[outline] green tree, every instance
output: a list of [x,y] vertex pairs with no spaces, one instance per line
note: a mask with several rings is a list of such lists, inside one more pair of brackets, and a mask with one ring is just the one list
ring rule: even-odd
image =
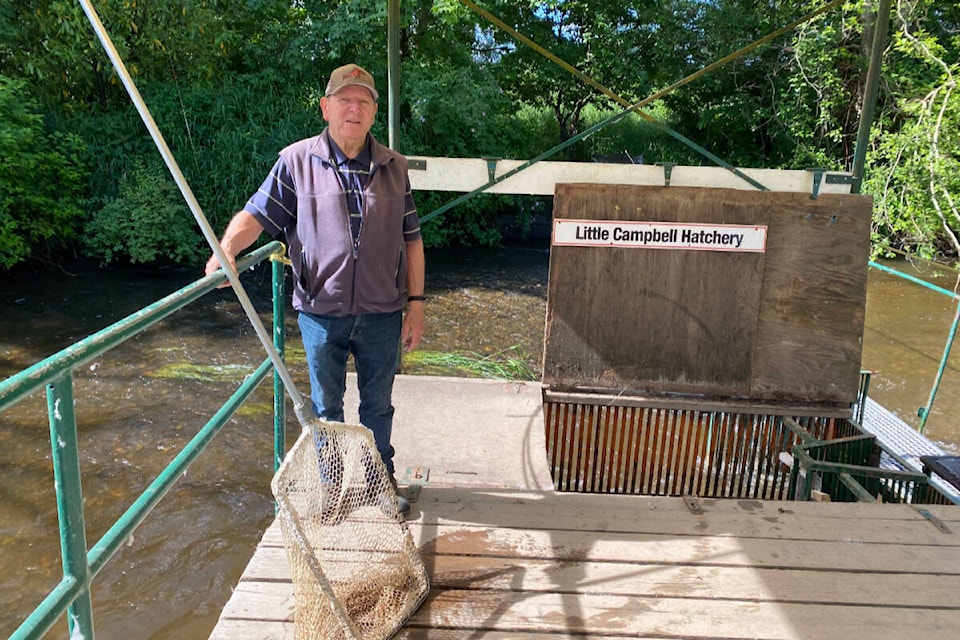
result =
[[877,252],[900,248],[930,258],[946,254],[956,260],[960,250],[960,101],[956,86],[960,75],[960,9],[955,2],[945,4],[924,0],[916,3],[895,2],[890,45],[886,55],[885,76],[887,97],[874,127],[873,143],[868,156],[868,171],[863,190],[875,196],[874,242]]
[[[95,6],[211,222],[219,229],[257,186],[282,146],[322,129],[316,103],[330,69],[351,59],[372,70],[384,95],[374,135],[387,139],[387,3],[362,0],[205,0],[185,4],[176,0],[98,0]],[[621,106],[460,0],[405,0],[401,3],[399,151],[411,154],[469,157],[531,158],[621,111]],[[876,0],[853,0],[673,91],[646,110],[683,135],[737,166],[851,168]],[[48,244],[69,237],[79,218],[99,235],[85,248],[113,261],[146,259],[144,248],[107,232],[123,222],[118,203],[137,205],[141,193],[170,198],[155,149],[79,7],[73,0],[25,0],[0,5],[0,73],[17,80],[16,96],[38,120],[4,118],[8,130],[30,130],[41,138],[72,130],[85,142],[47,144],[73,163],[82,145],[90,174],[89,197],[69,200],[73,210],[51,236],[48,219],[28,217],[11,224],[10,188],[5,197],[5,239],[34,233]],[[877,196],[875,230],[877,246],[912,248],[932,253],[960,251],[956,158],[958,119],[955,90],[960,28],[958,3],[896,0],[864,190]],[[657,0],[640,2],[601,0],[483,0],[483,8],[549,52],[633,103],[694,73],[806,13],[823,0]],[[571,146],[552,159],[588,160],[593,154],[627,152],[653,162],[706,163],[697,152],[633,115]],[[426,227],[428,243],[496,243],[504,217],[538,210],[539,202],[490,196],[451,209]],[[173,227],[169,231],[182,248],[159,251],[155,260],[185,260],[196,253],[195,235]],[[452,194],[417,194],[424,215],[451,199]],[[156,225],[127,228],[157,245]],[[22,255],[24,243],[7,250]]]
[[[651,62],[656,56],[658,41],[656,34],[658,25],[652,16],[658,7],[644,2],[613,3],[608,0],[551,0],[546,2],[497,2],[491,12],[499,21],[513,27],[522,39],[484,21],[479,25],[489,42],[488,53],[483,59],[496,75],[504,92],[516,103],[549,110],[556,120],[557,144],[569,140],[582,131],[584,110],[589,106],[603,108],[613,104],[609,98],[549,57],[556,58],[632,103],[649,93],[661,71]],[[568,148],[561,157],[577,160],[588,160],[588,147],[582,143]]]
[[205,253],[200,250],[200,239],[190,212],[184,203],[176,185],[158,159],[151,163],[139,164],[121,177],[118,195],[107,202],[93,217],[84,230],[84,242],[91,256],[99,258],[102,264],[123,263],[156,263],[197,264]]
[[4,185],[0,192],[0,267],[9,268],[30,257],[46,258],[52,250],[61,248],[75,233],[81,212],[80,205],[85,174],[81,161],[82,143],[77,136],[51,130],[45,126],[37,102],[26,92],[25,81],[0,75],[0,185]]

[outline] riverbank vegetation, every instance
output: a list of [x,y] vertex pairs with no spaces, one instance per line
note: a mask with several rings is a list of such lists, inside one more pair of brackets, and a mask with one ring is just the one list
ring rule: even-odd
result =
[[[645,163],[713,164],[683,138],[737,167],[852,169],[874,20],[875,1],[785,0],[761,3],[743,0],[661,0],[657,2],[615,2],[611,0],[402,0],[399,150],[412,155],[529,159],[568,142],[551,160],[584,161],[617,153]],[[0,273],[22,263],[91,259],[104,264],[202,264],[208,252],[198,228],[76,0],[22,0],[0,8]],[[261,182],[283,146],[323,128],[317,102],[330,69],[353,60],[374,73],[384,98],[374,135],[387,142],[387,0],[196,0],[94,0],[95,6],[205,213],[218,232]],[[862,191],[875,197],[873,240],[877,253],[902,250],[956,262],[960,251],[960,105],[955,90],[960,61],[960,3],[935,0],[893,0],[883,71]],[[497,245],[505,225],[522,233],[551,212],[549,199],[486,196],[463,203],[424,225],[427,245]],[[577,135],[623,110],[621,106],[556,63],[559,59],[634,104],[825,5],[837,5],[647,105],[645,110],[668,130],[634,114],[581,140]],[[417,193],[418,205],[424,215],[454,198],[450,193]],[[555,57],[553,61],[530,45],[531,41]]]

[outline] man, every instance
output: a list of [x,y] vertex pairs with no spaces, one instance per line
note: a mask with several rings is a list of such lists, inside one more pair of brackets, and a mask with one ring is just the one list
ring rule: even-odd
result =
[[[377,112],[378,94],[371,74],[353,63],[334,69],[319,105],[328,126],[317,136],[299,141],[285,148],[260,189],[230,221],[220,244],[230,261],[254,242],[264,230],[274,237],[285,235],[292,266],[294,284],[293,299],[309,366],[312,405],[317,415],[329,421],[343,422],[347,358],[353,353],[358,382],[360,422],[371,430],[392,483],[396,486],[391,438],[393,414],[392,390],[400,346],[409,351],[417,347],[424,331],[424,250],[404,156],[380,144],[370,133]],[[205,265],[208,275],[221,267],[215,255]],[[397,495],[401,513],[409,511],[408,501]],[[405,301],[409,305],[405,317],[402,312]]]

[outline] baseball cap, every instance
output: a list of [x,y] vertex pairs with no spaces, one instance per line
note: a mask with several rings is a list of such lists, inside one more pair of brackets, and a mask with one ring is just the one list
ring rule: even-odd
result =
[[375,101],[378,101],[378,93],[376,89],[372,75],[362,68],[355,64],[351,63],[340,67],[334,70],[331,75],[325,91],[325,95],[329,96],[333,95],[345,86],[352,85],[362,86],[368,89],[371,93]]

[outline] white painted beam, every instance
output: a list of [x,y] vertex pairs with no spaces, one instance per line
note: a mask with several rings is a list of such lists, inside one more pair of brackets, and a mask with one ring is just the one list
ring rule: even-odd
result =
[[[487,189],[488,193],[508,194],[553,195],[557,183],[582,183],[662,186],[666,184],[667,167],[653,165],[642,165],[540,161]],[[489,161],[483,158],[456,158],[409,156],[411,186],[415,190],[471,192],[491,181],[491,166],[494,180],[523,165],[526,161],[504,159]],[[674,166],[669,169],[669,186],[712,187],[753,190],[757,188],[730,170],[720,167]],[[772,191],[813,193],[815,171],[806,170],[750,169],[737,169]],[[823,172],[818,193],[831,194],[850,193],[850,174],[845,172]]]

